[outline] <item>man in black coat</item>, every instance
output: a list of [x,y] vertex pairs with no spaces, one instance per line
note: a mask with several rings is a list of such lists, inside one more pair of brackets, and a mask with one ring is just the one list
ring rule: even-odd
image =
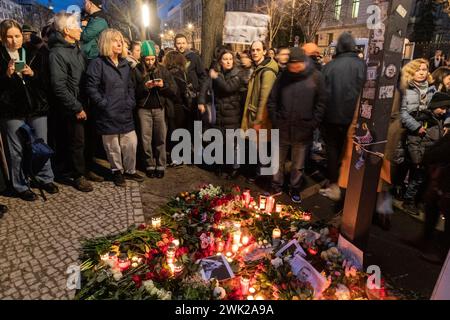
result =
[[87,180],[85,176],[87,172],[84,152],[85,150],[85,123],[87,119],[87,115],[85,111],[85,102],[81,94],[82,79],[85,75],[86,64],[86,60],[78,44],[81,34],[81,29],[78,25],[76,15],[60,14],[56,18],[55,24],[57,30],[49,40],[50,54],[50,63],[51,83],[57,101],[63,110],[69,135],[69,142],[71,155],[70,159],[72,166],[72,177],[74,180],[74,187],[80,191],[85,192],[89,192],[93,191],[93,187]]
[[279,129],[280,137],[279,160],[279,172],[273,177],[272,188],[274,193],[281,192],[284,182],[284,166],[290,149],[292,160],[290,182],[292,202],[301,203],[300,188],[303,172],[306,152],[313,139],[313,132],[321,123],[325,114],[327,95],[323,78],[319,71],[317,71],[312,60],[306,56],[303,50],[299,48],[292,48],[287,69],[280,74],[273,87],[268,102],[269,115],[275,129]]
[[321,194],[335,201],[340,199],[341,193],[337,184],[339,177],[339,172],[341,156],[346,143],[347,133],[352,121],[357,105],[358,98],[365,82],[366,74],[366,66],[364,61],[358,57],[356,50],[356,44],[350,33],[343,33],[340,37],[337,45],[335,58],[324,67],[322,73],[325,79],[327,89],[330,99],[329,99],[323,127],[323,136],[325,141],[327,153],[329,188],[321,189]]
[[177,51],[183,54],[186,58],[188,62],[187,67],[187,73],[188,81],[192,86],[194,91],[198,94],[202,85],[207,79],[207,75],[205,69],[201,60],[200,56],[194,52],[188,49],[188,44],[186,36],[182,34],[177,34],[175,37],[174,44]]
[[186,121],[186,126],[193,135],[194,129],[194,121],[199,119],[197,107],[198,103],[197,97],[199,96],[202,85],[207,79],[207,74],[200,57],[198,54],[188,49],[188,44],[186,36],[182,34],[177,34],[174,41],[174,45],[177,51],[183,54],[187,60],[186,72],[187,74],[187,91],[190,97],[191,103],[190,107],[192,111],[188,113]]

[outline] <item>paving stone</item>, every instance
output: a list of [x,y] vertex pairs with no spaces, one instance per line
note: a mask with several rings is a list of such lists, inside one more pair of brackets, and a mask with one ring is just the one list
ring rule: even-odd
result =
[[0,196],[0,203],[5,204],[9,207],[9,211],[0,222],[0,256],[3,257],[0,263],[0,299],[24,299],[35,300],[74,299],[75,291],[68,291],[66,287],[66,270],[68,266],[80,263],[79,254],[83,240],[107,236],[125,231],[129,226],[144,222],[144,215],[142,209],[141,193],[139,184],[129,183],[127,188],[116,188],[111,182],[99,184],[94,184],[94,192],[87,194],[82,194],[70,187],[59,185],[61,192],[57,195],[49,197],[48,202],[37,201],[33,203],[24,202],[18,199]]

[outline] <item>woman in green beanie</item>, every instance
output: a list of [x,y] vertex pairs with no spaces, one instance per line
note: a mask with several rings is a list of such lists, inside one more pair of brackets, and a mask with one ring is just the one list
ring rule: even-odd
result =
[[152,41],[143,41],[141,48],[141,60],[139,65],[134,69],[134,79],[136,90],[136,99],[141,132],[140,137],[144,152],[146,171],[147,177],[160,179],[164,178],[167,161],[166,150],[166,137],[167,133],[166,116],[166,112],[173,111],[171,98],[177,94],[177,86],[170,72],[160,64],[159,66],[155,45]]

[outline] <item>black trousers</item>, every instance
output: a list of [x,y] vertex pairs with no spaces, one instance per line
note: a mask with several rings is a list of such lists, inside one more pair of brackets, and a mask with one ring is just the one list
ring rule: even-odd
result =
[[86,169],[85,140],[86,134],[85,121],[80,121],[75,118],[67,118],[66,121],[69,139],[70,161],[71,167],[70,169],[72,178],[76,179],[86,174]]
[[328,178],[331,184],[337,184],[339,177],[339,172],[343,154],[345,150],[347,138],[348,131],[350,125],[340,125],[325,123],[322,128],[324,140],[326,145],[326,149],[328,168]]
[[450,248],[450,195],[440,194],[435,190],[430,187],[426,193],[425,200],[425,211],[426,215],[425,222],[425,230],[424,235],[426,240],[431,240],[436,226],[439,220],[441,213],[445,216],[445,229],[444,233],[443,246],[446,254]]

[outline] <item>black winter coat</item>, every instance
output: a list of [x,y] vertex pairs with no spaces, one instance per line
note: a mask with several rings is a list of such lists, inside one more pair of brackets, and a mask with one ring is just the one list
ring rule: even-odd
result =
[[199,92],[203,83],[207,80],[207,75],[204,67],[199,55],[193,52],[189,51],[185,53],[186,60],[187,58],[188,62],[187,74],[188,80],[193,86],[196,91]]
[[319,126],[323,119],[326,111],[327,95],[324,80],[319,71],[317,71],[312,61],[309,58],[306,63],[306,68],[301,74],[293,74],[286,70],[281,73],[274,84],[268,102],[268,108],[269,116],[273,124],[273,129],[280,129],[280,141],[295,143],[310,143],[313,138],[313,131]]
[[215,126],[221,129],[236,129],[240,128],[242,119],[243,107],[241,104],[241,88],[242,90],[244,80],[238,68],[235,68],[225,73],[221,72],[218,77],[211,82],[207,82],[203,84],[199,100],[199,104],[206,104],[208,99],[207,94],[211,87],[211,83],[214,93],[214,102],[216,110],[216,122]]
[[70,117],[75,117],[76,114],[84,110],[86,105],[82,88],[85,83],[85,78],[86,60],[84,55],[78,45],[67,43],[60,32],[55,32],[49,40],[50,56],[49,55],[50,64],[51,82],[56,101],[65,114]]
[[[172,117],[173,109],[173,103],[170,99],[177,96],[177,85],[171,73],[162,65],[158,65],[154,70],[149,72],[144,75],[144,66],[140,63],[133,71],[133,80],[135,87],[137,107],[140,108],[160,108],[165,109]],[[162,79],[165,85],[161,88],[148,89],[145,85],[146,82],[154,79]],[[149,105],[152,101],[156,102],[156,105]]]
[[366,75],[366,65],[364,61],[358,57],[357,53],[350,52],[340,54],[333,60],[323,67],[322,73],[325,78],[326,86],[329,96],[333,98],[328,100],[328,106],[325,118],[325,122],[332,124],[345,125],[350,125],[352,121],[357,106],[357,102],[365,81]]
[[47,115],[49,107],[47,95],[48,93],[48,86],[49,68],[47,58],[39,51],[31,55],[24,49],[26,56],[26,62],[34,72],[34,77],[24,76],[23,79],[15,72],[10,79],[6,74],[6,70],[11,59],[5,47],[0,45],[0,118],[5,119],[19,119]]
[[135,130],[133,111],[136,105],[135,100],[135,90],[132,78],[131,69],[126,59],[120,58],[117,68],[109,58],[103,57],[99,57],[90,62],[87,72],[87,78],[86,91],[93,105],[95,111],[97,132],[101,135],[108,135],[125,134]]

